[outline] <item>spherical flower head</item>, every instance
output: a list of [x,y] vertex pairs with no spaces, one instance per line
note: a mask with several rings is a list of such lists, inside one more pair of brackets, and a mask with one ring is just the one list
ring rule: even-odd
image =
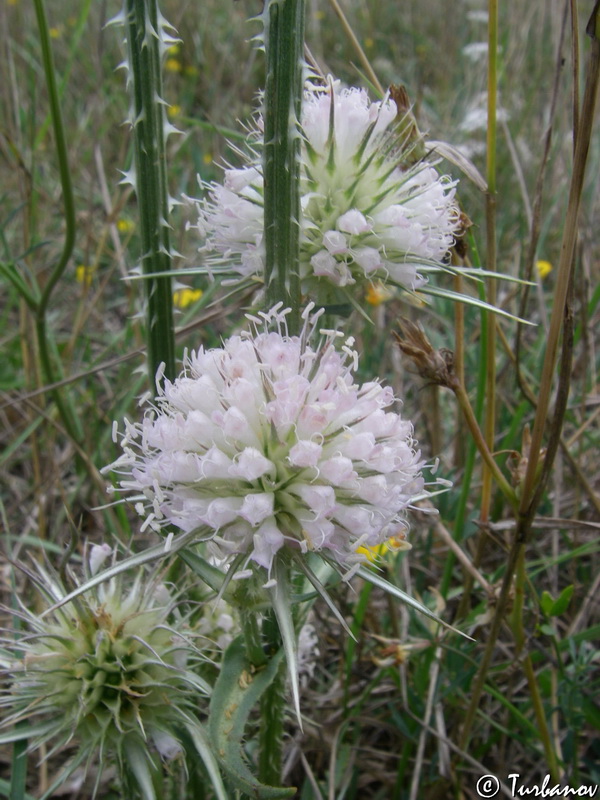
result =
[[241,574],[257,566],[270,575],[274,559],[280,553],[318,551],[353,572],[365,559],[357,550],[362,545],[375,546],[389,539],[405,523],[403,512],[423,489],[420,454],[414,448],[412,425],[390,408],[396,403],[392,389],[374,381],[357,385],[353,374],[359,365],[352,341],[336,331],[319,330],[320,311],[312,315],[312,304],[303,314],[304,324],[300,336],[287,335],[286,314],[277,306],[260,318],[250,318],[255,329],[229,338],[221,348],[197,351],[186,358],[184,372],[172,383],[167,381],[141,423],[127,423],[122,442],[124,454],[112,467],[125,475],[120,488],[136,492],[137,510],[147,517],[146,524],[158,530],[166,523],[209,541],[213,556],[229,559],[245,553]]
[[[303,293],[327,303],[342,299],[348,286],[382,280],[414,292],[426,282],[423,272],[441,263],[452,245],[459,226],[459,214],[455,199],[455,182],[439,175],[434,165],[423,161],[411,166],[411,143],[404,138],[396,104],[388,95],[380,102],[370,102],[366,90],[342,87],[331,79],[327,87],[311,87],[305,93],[302,113],[301,218],[300,267]],[[257,131],[247,167],[225,170],[224,184],[201,184],[209,196],[199,205],[198,229],[205,243],[202,248],[207,266],[216,271],[233,269],[246,278],[261,278],[264,265],[263,179],[260,158],[261,140]]]
[[[182,750],[177,733],[183,719],[187,719],[197,704],[199,685],[191,678],[189,669],[198,659],[198,652],[181,631],[168,625],[173,603],[166,588],[154,582],[145,583],[141,574],[127,590],[119,579],[112,579],[57,607],[67,593],[60,580],[40,568],[37,582],[47,604],[46,612],[38,616],[24,606],[21,610],[22,628],[10,646],[7,658],[6,639],[2,663],[7,681],[0,705],[9,711],[2,725],[28,720],[43,729],[41,741],[52,743],[52,752],[73,741],[86,764],[93,760],[99,765],[98,781],[106,761],[116,762],[128,770],[128,759],[133,749],[153,764],[152,750],[164,758],[172,758]],[[92,574],[96,565],[98,553],[93,552],[90,562]],[[129,775],[139,775],[136,765],[129,765]]]

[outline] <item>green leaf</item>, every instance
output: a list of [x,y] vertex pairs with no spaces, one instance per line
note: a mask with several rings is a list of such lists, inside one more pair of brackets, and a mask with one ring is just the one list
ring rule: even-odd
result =
[[169,543],[165,541],[140,553],[135,554],[99,573],[66,595],[59,601],[42,613],[39,617],[44,617],[94,587],[124,572],[171,556],[187,545],[191,540],[197,537],[197,530],[176,535]]
[[242,756],[241,744],[247,720],[252,709],[275,677],[284,654],[283,649],[277,652],[262,669],[257,671],[246,657],[242,636],[233,641],[224,654],[220,675],[215,685],[210,703],[209,732],[211,740],[214,744],[221,767],[237,789],[250,797],[267,800],[294,796],[296,790],[292,788],[274,787],[263,785],[254,777]]
[[285,653],[287,670],[292,690],[294,706],[300,729],[302,730],[302,723],[300,709],[297,657],[297,647],[296,636],[290,603],[291,591],[287,577],[286,565],[279,558],[274,561],[274,576],[277,582],[275,586],[268,590],[271,598],[283,644]]
[[554,617],[559,616],[565,612],[568,606],[574,590],[574,585],[571,584],[564,589],[556,600],[552,596],[548,591],[543,590],[540,600],[540,605],[543,612],[547,617]]
[[329,595],[320,579],[313,572],[305,562],[305,557],[294,552],[293,556],[295,564],[305,576],[328,606],[336,618],[340,623],[346,632],[353,638],[355,637],[341,613],[337,608]]
[[583,713],[588,723],[596,729],[600,731],[600,710],[597,705],[592,702],[587,702],[583,704]]
[[144,800],[157,800],[152,778],[151,769],[153,765],[146,747],[135,737],[127,736],[124,740],[123,746],[125,761],[128,767],[135,777]]
[[548,591],[544,590],[542,593],[540,600],[540,605],[543,612],[546,616],[551,616],[551,610],[554,604],[554,600],[552,596]]
[[5,780],[0,779],[0,796],[3,796],[9,798],[9,800],[35,800],[31,794],[25,793],[18,798],[12,794],[9,782]]
[[568,606],[574,591],[574,585],[572,584],[565,588],[554,602],[549,613],[549,616],[559,616],[565,612]]
[[218,800],[228,800],[225,788],[223,784],[216,759],[212,751],[209,739],[202,725],[196,721],[190,721],[184,724],[198,753],[202,759],[208,773],[214,790]]
[[536,323],[515,316],[478,298],[456,292],[449,289],[427,285],[419,289],[419,294],[424,294],[441,297],[456,302],[460,302],[480,308],[519,323],[534,326]]
[[365,580],[370,582],[399,599],[403,602],[450,630],[461,635],[470,640],[474,641],[471,637],[445,622],[424,605],[412,597],[377,574],[374,570],[361,567],[356,573]]
[[46,722],[35,725],[29,725],[25,728],[15,727],[13,730],[0,734],[0,745],[3,745],[29,739],[33,739],[39,736],[43,736],[51,730],[56,728],[56,722]]
[[187,549],[180,552],[179,556],[192,570],[197,575],[214,591],[218,593],[221,589],[224,581],[224,573],[217,568],[211,565],[203,558],[197,554]]

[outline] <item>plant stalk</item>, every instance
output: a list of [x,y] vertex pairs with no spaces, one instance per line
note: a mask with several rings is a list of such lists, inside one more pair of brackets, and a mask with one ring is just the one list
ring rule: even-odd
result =
[[266,304],[268,309],[280,301],[292,310],[287,319],[289,333],[294,334],[299,331],[301,297],[299,267],[300,203],[300,157],[301,139],[300,126],[303,85],[303,52],[305,7],[304,0],[268,0],[264,13],[266,61],[266,77],[264,103],[264,207]]
[[161,60],[163,46],[173,41],[165,32],[166,23],[160,14],[156,0],[125,0],[125,16],[132,96],[131,119],[134,149],[134,169],[128,179],[135,189],[139,207],[142,254],[141,267],[145,277],[146,315],[149,377],[152,386],[160,365],[164,364],[164,375],[171,380],[175,378],[175,356],[172,287],[171,276],[153,277],[153,273],[165,273],[170,270],[172,257],[169,228],[170,199],[168,195],[165,141],[170,129],[167,121],[162,94]]

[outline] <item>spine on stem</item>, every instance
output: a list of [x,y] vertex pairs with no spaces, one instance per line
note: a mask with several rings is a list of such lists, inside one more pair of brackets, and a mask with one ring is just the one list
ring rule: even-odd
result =
[[164,51],[176,41],[169,33],[170,27],[159,11],[156,0],[125,0],[123,16],[126,32],[128,59],[128,82],[131,94],[130,120],[133,132],[134,162],[124,179],[135,188],[138,201],[142,252],[141,259],[141,271],[145,278],[148,367],[152,384],[160,364],[164,363],[164,375],[172,380],[175,376],[175,358],[172,289],[171,277],[164,274],[169,272],[173,254],[171,250],[168,217],[174,202],[168,193],[165,143],[168,135],[176,130],[167,120],[162,92],[161,64]]

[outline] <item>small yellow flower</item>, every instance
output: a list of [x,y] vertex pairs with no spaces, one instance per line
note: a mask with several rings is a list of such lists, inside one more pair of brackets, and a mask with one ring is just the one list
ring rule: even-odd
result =
[[95,271],[95,267],[81,264],[76,267],[76,278],[77,282],[81,284],[87,290],[91,285],[93,276]]
[[544,260],[536,260],[536,268],[539,275],[542,280],[551,272],[553,268],[551,262]]
[[200,299],[203,293],[201,289],[182,288],[174,292],[173,297],[173,301],[175,306],[181,309],[185,309],[190,305]]
[[19,0],[8,0],[8,5],[17,5],[18,1]]
[[129,233],[133,231],[135,227],[135,223],[129,219],[121,218],[117,222],[117,228],[119,232],[125,234]]
[[320,10],[317,10],[314,14],[314,18],[319,21],[324,19],[325,15],[324,11]]
[[204,153],[203,156],[203,163],[207,165],[212,164],[213,160],[213,157],[211,153]]
[[375,547],[363,546],[359,547],[356,552],[365,555],[370,562],[375,562],[379,557],[383,556],[388,552],[394,553],[403,550],[408,550],[413,547],[406,539],[405,531],[400,527],[397,533],[385,542]]
[[168,48],[166,52],[171,56],[175,56],[179,54],[180,50],[180,45],[178,44],[174,44]]
[[192,65],[189,65],[184,68],[184,74],[189,77],[194,77],[198,75],[198,70],[196,66]]
[[367,37],[364,42],[364,45],[366,49],[370,49],[374,46],[374,42],[373,38],[369,37]]
[[172,119],[173,118],[177,117],[181,112],[181,106],[176,104],[173,104],[167,107],[167,116]]
[[169,57],[165,62],[165,69],[169,72],[176,73],[180,73],[182,70],[182,64],[178,59],[173,57]]
[[393,295],[393,291],[388,288],[378,280],[376,283],[372,283],[368,286],[365,297],[366,301],[371,305],[378,306],[382,303],[390,299]]
[[60,38],[62,34],[62,32],[61,27],[50,27],[49,30],[49,34],[51,38],[56,39]]

